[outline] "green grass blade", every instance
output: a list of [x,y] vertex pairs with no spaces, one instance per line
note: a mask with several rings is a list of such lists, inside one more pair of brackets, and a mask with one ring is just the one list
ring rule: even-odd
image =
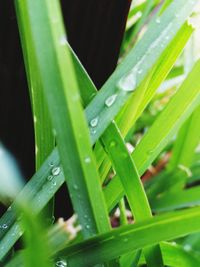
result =
[[[184,122],[191,114],[195,108],[199,105],[200,101],[200,87],[199,85],[200,61],[198,61],[192,71],[183,83],[178,91],[165,108],[153,125],[142,139],[141,141],[134,151],[132,155],[137,168],[140,174],[144,174],[143,173],[153,161],[157,155],[158,155]],[[107,202],[109,208],[113,207],[117,202],[123,195],[123,189],[118,177],[111,180],[111,182],[105,189],[105,195]],[[112,192],[112,195],[109,193]]]
[[[99,231],[101,232],[109,229],[109,223],[107,214],[95,164],[90,145],[87,127],[81,105],[75,75],[73,69],[73,63],[69,52],[66,48],[65,34],[57,1],[49,1],[40,2],[26,1],[24,4],[18,0],[19,9],[27,12],[27,31],[33,43],[34,51],[38,70],[41,76],[42,85],[52,120],[56,133],[56,137],[66,179],[74,207],[79,217],[86,238],[87,237]],[[96,197],[96,202],[92,201],[94,193]],[[102,209],[98,210],[100,204]],[[43,25],[43,27],[38,27],[38,25]],[[47,62],[50,62],[47,67]]]
[[151,201],[151,205],[152,209],[156,212],[160,212],[169,211],[177,209],[187,208],[192,207],[196,205],[200,205],[200,197],[199,199],[200,193],[200,187],[198,186],[193,188],[180,191],[172,192],[168,192],[164,194],[159,198],[156,198]]
[[[51,152],[55,145],[55,137],[54,139],[51,123],[47,106],[43,93],[41,80],[39,72],[37,70],[36,64],[36,60],[34,56],[32,42],[30,42],[28,34],[26,30],[26,18],[25,14],[22,16],[19,15],[19,11],[17,8],[18,6],[16,5],[16,13],[18,16],[18,24],[23,52],[25,65],[26,69],[27,78],[28,78],[29,91],[32,104],[32,109],[34,126],[35,142],[35,160],[36,170],[38,170],[41,165]],[[46,210],[52,222],[53,213],[54,199],[49,204]]]
[[[126,136],[131,127],[142,113],[152,98],[156,91],[167,75],[177,59],[187,42],[193,31],[191,27],[186,23],[185,23],[170,44],[166,49],[156,64],[154,68],[155,68],[153,75],[149,75],[149,79],[143,87],[143,93],[139,92],[137,97],[134,95],[129,99],[127,103],[118,115],[116,119],[117,124],[121,131],[123,136]],[[107,173],[110,168],[110,164],[105,159],[105,155],[103,159],[103,152],[102,148],[98,145],[95,149],[96,155],[101,155],[100,159],[97,156],[97,160],[102,162],[104,158],[104,168],[100,170],[101,179],[104,180]],[[131,123],[126,123],[128,121]]]
[[[111,123],[107,130],[102,136],[102,141],[112,162],[112,166],[113,166],[122,184],[130,206],[131,210],[134,215],[136,222],[146,219],[152,216],[151,211],[140,177],[133,161],[128,151],[119,131],[118,132],[115,123]],[[109,150],[106,148],[109,147]]]
[[[142,113],[154,95],[156,91],[167,76],[174,64],[176,60],[181,53],[184,47],[191,36],[192,32],[193,32],[193,28],[186,23],[185,23],[178,32],[175,37],[165,50],[155,65],[153,73],[151,74],[148,82],[146,88],[141,88],[142,94],[140,93],[143,97],[137,97],[133,95],[128,102],[124,108],[117,117],[116,121],[118,125],[122,132],[123,136],[126,136],[131,127]],[[130,124],[124,123],[128,120]]]
[[177,165],[182,165],[189,168],[191,166],[193,159],[196,146],[197,147],[200,137],[200,126],[199,121],[200,111],[200,107],[197,107],[197,108],[191,116],[183,126],[179,132],[178,137],[177,135],[177,140],[174,147],[172,157],[168,166],[168,170],[173,170],[179,166]]
[[[27,187],[34,196],[39,188],[42,188],[43,184],[47,185],[48,190],[43,190],[41,193],[41,204],[38,208],[38,212],[43,207],[51,193],[50,198],[55,193],[63,182],[64,179],[62,171],[57,177],[55,177],[57,183],[58,184],[54,185],[54,181],[48,181],[47,179],[50,174],[51,176],[52,166],[48,165],[52,162],[53,166],[58,166],[60,164],[58,154],[56,149],[42,167],[40,171],[36,174],[34,179],[28,183]],[[178,118],[177,123],[172,129],[172,134],[176,132],[176,127],[180,125],[184,120],[187,115],[192,112],[191,108],[193,109],[195,108],[191,103],[190,97],[193,95],[190,93],[185,95],[185,103],[179,104],[179,98],[182,97],[182,90],[179,90],[175,98],[175,102],[173,105],[174,99],[169,109],[170,114],[174,114],[174,119]],[[154,131],[158,131],[156,126],[155,130],[151,130],[144,139],[148,139],[145,142],[143,141],[139,144],[133,154],[133,158],[140,174],[142,174],[146,167],[143,162],[148,161],[147,167],[151,161],[152,162],[157,154],[154,153],[147,153],[149,149],[148,145],[146,150],[146,146],[149,142],[148,136],[154,136]],[[123,195],[122,186],[119,179],[113,179],[110,185],[106,188],[105,193],[107,200],[108,208],[111,209],[118,201]],[[195,71],[188,77],[192,77],[187,79],[187,83],[184,83],[183,91],[186,91],[185,84],[190,84],[191,92],[196,90],[197,97],[198,96],[199,85],[193,82],[196,81],[198,84],[199,62],[196,66]],[[8,224],[11,219],[10,225],[12,226],[12,224],[15,219],[12,214],[8,211],[1,219],[1,223],[6,223]],[[166,128],[165,135],[160,136],[157,141],[161,143],[158,148],[156,142],[155,144],[157,148],[157,153],[161,151],[164,145],[160,140],[164,140],[165,136],[168,136],[167,130]],[[171,120],[171,116],[166,117],[166,112],[163,112],[161,117],[159,120],[164,121],[166,126],[168,124],[168,120],[172,125],[174,125]],[[0,229],[0,237],[2,238],[10,228],[10,226],[6,229]],[[12,244],[20,237],[19,233],[17,236],[13,236],[9,243]],[[6,248],[0,251],[2,256],[6,254]],[[32,185],[37,182],[38,188],[32,189]],[[196,97],[193,96],[193,102],[196,103]],[[163,124],[158,122],[159,127]],[[172,113],[170,109],[174,110]]]
[[[172,239],[192,233],[200,230],[200,209],[199,207],[158,216],[143,222],[132,225],[122,226],[122,227],[105,234],[99,235],[99,236],[75,245],[70,246],[61,253],[62,256],[67,255],[66,258],[69,266],[89,266],[93,265],[99,262],[102,262],[106,259],[111,259],[128,252],[142,248],[163,241]],[[114,247],[116,249],[110,249]],[[90,252],[92,247],[92,253]]]
[[[164,259],[165,265],[167,266],[180,267],[178,266],[185,267],[190,267],[199,266],[200,262],[200,260],[198,256],[191,252],[187,251],[184,250],[180,245],[176,244],[171,244],[166,242],[162,242],[161,245],[162,254]],[[141,258],[140,264],[144,264],[145,261],[144,258]]]
[[[93,143],[99,138],[111,121],[117,114],[131,94],[141,83],[148,76],[149,72],[170,42],[175,36],[187,18],[191,13],[195,5],[195,1],[190,1],[176,0],[167,8],[160,18],[161,22],[158,24],[155,19],[149,26],[148,30],[138,44],[133,49],[123,62],[119,65],[117,69],[105,84],[100,91],[86,108],[86,115],[89,122],[95,118],[97,118],[102,122],[98,124],[92,132],[91,139]],[[177,20],[176,13],[180,14]],[[164,38],[168,35],[168,39]]]
[[[119,132],[115,124],[111,123],[106,132],[103,134],[101,139],[106,149],[113,166],[123,186],[125,194],[136,222],[139,222],[152,217],[151,210],[139,175],[134,163]],[[147,249],[144,251],[148,266],[163,266],[162,258],[159,246],[155,246]]]
[[[41,202],[37,201],[40,205],[38,207],[38,212],[43,206],[45,202],[46,204],[47,199],[55,193],[63,182],[64,180],[63,173],[61,173],[56,177],[54,177],[54,180],[50,182],[46,179],[51,175],[52,168],[53,167],[49,165],[49,163],[54,162],[54,166],[57,166],[57,164],[60,164],[59,159],[56,148],[55,150],[50,157],[44,164],[39,172],[35,176],[35,178],[33,184],[37,184],[39,191],[38,195],[36,194],[37,190],[34,189],[30,190],[34,195],[35,196],[40,196],[41,198]],[[12,223],[8,225],[12,225],[14,224],[12,224],[15,219],[13,215],[8,215],[10,214],[9,212],[2,218],[1,222],[4,222],[6,217],[6,221],[9,222],[11,219]],[[115,200],[119,194],[120,186],[119,184],[119,191],[116,187],[114,191],[113,191],[111,195],[113,195]],[[10,226],[8,226],[8,228],[4,230],[0,229],[0,235],[5,236],[3,235],[7,233],[7,231],[13,232],[9,230]],[[118,79],[122,78],[123,74],[128,70],[124,69],[124,73],[118,72]],[[10,239],[10,244],[20,236],[18,233],[17,237],[15,236]],[[43,190],[41,190],[41,189],[43,185],[48,186]],[[185,4],[188,5],[188,3],[184,3],[184,5],[179,5],[184,8],[183,9],[185,8]],[[187,9],[187,14],[189,14],[191,10]],[[2,255],[4,254],[6,250],[2,250]],[[132,65],[131,59],[130,57],[129,59]],[[121,193],[123,197],[123,192],[121,192]],[[132,67],[131,65],[127,68]],[[31,181],[30,185],[33,182]],[[187,15],[185,15],[186,19]],[[115,181],[119,181],[118,179]],[[13,229],[15,229],[14,225]],[[159,35],[158,31],[157,34]],[[127,60],[128,62],[128,57]],[[133,64],[134,66],[134,61]],[[57,183],[56,185],[54,184]]]

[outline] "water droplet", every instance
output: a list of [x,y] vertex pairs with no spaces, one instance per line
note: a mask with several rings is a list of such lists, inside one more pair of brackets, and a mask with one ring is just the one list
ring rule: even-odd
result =
[[160,24],[161,21],[159,17],[156,18],[156,23],[159,24]]
[[90,229],[90,225],[87,224],[86,227],[86,229]]
[[37,122],[37,118],[34,114],[34,116],[33,119],[35,124]]
[[98,117],[95,118],[90,121],[90,126],[92,127],[96,127],[98,123],[99,119]]
[[90,163],[91,162],[91,158],[90,157],[86,157],[84,161],[86,162],[84,163]]
[[90,131],[92,135],[96,134],[96,130],[92,128],[91,127]]
[[52,175],[56,176],[60,174],[60,167],[54,167],[52,170]]
[[154,150],[153,149],[149,149],[147,152],[148,156],[149,155],[153,154]]
[[121,90],[129,92],[134,91],[136,87],[137,82],[136,75],[136,71],[135,69],[133,70],[126,76],[121,78],[118,84],[118,86]]
[[78,186],[75,184],[74,183],[73,188],[76,190],[78,190]]
[[53,161],[52,163],[51,161],[49,164],[50,167],[53,167],[54,165]]
[[140,74],[144,71],[141,69],[140,69],[138,70],[138,74]]
[[3,224],[2,227],[3,229],[7,229],[8,227],[8,225],[7,224]]
[[123,240],[124,242],[128,242],[128,238],[124,238]]
[[88,217],[87,213],[86,215],[85,213],[84,218],[87,219]]
[[185,244],[184,247],[183,247],[185,251],[191,251],[192,249],[191,245],[189,244]]
[[173,241],[170,243],[174,246],[177,246],[177,243],[174,241]]
[[48,181],[51,181],[53,179],[53,175],[49,175],[47,178]]
[[54,186],[56,186],[56,181],[54,179],[52,182],[53,187]]
[[191,169],[185,166],[185,165],[180,164],[179,163],[178,168],[184,172],[186,172],[184,173],[188,176],[186,177],[192,177],[192,173]]
[[113,105],[117,97],[117,94],[114,94],[112,95],[106,99],[105,104],[108,108],[109,107]]
[[60,260],[56,262],[56,266],[59,267],[66,267],[67,266],[67,262],[64,260]]
[[111,141],[109,145],[109,147],[115,147],[116,146],[116,142],[115,141]]
[[62,45],[66,45],[67,43],[67,39],[65,35],[64,35],[60,37],[60,44]]

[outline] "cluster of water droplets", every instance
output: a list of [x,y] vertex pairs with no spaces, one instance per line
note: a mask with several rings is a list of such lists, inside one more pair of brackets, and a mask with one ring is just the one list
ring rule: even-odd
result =
[[[146,64],[147,55],[151,54],[153,49],[154,50],[159,47],[165,47],[168,43],[172,33],[173,35],[173,24],[171,21],[168,25],[161,33],[152,43],[148,48],[145,53],[140,59],[139,57],[137,64],[130,70],[128,74],[124,75],[119,81],[117,84],[117,88],[125,92],[130,92],[134,91],[137,87],[138,83],[138,77],[144,72],[144,68]],[[93,136],[97,132],[96,127],[98,126],[99,122],[99,116],[95,116],[89,123],[90,128],[90,132]],[[104,103],[107,108],[110,108],[115,103],[117,98],[119,94],[115,92],[115,93],[106,98],[105,102]],[[161,24],[161,18],[157,16],[156,21],[157,24]],[[179,16],[178,12],[175,16],[175,17],[179,18]]]
[[53,163],[49,163],[49,166],[52,167],[51,172],[49,176],[47,178],[48,181],[51,182],[52,186],[56,186],[56,178],[55,180],[56,176],[58,176],[60,174],[61,170],[60,166],[54,166],[54,165]]

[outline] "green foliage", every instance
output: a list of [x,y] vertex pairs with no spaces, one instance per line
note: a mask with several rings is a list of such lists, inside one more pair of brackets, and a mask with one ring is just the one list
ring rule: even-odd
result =
[[[200,190],[198,185],[200,176],[199,155],[200,60],[196,60],[195,53],[189,53],[185,48],[188,41],[197,31],[187,18],[192,15],[196,1],[175,0],[165,1],[161,8],[161,1],[147,1],[141,4],[132,6],[129,14],[126,31],[121,49],[121,58],[117,68],[98,92],[67,41],[58,0],[47,1],[15,0],[16,10],[34,118],[36,147],[36,173],[22,189],[21,176],[11,157],[0,146],[1,198],[6,204],[13,201],[7,211],[0,219],[0,260],[3,266],[102,266],[138,266],[146,263],[149,266],[200,266],[200,236],[193,233],[200,232]],[[66,222],[60,220],[52,226],[44,228],[45,214],[38,216],[65,181],[71,198],[75,215]],[[23,249],[17,251],[13,244],[23,235],[24,245]],[[120,221],[117,229],[112,229],[111,224],[113,218]],[[134,17],[139,11],[142,15],[135,24]],[[120,211],[119,219],[116,212]],[[129,152],[128,147],[134,148]]]

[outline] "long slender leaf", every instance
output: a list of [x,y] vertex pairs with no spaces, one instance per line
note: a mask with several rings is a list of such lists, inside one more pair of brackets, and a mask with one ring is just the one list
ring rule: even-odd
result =
[[[112,162],[114,168],[117,174],[120,179],[122,184],[130,206],[132,212],[136,221],[139,222],[151,217],[152,216],[150,207],[143,187],[138,173],[134,163],[119,132],[116,131],[116,126],[113,122],[108,128],[108,130],[104,133],[102,137],[102,141],[104,144],[106,149],[109,148],[107,151]],[[147,249],[144,251],[148,266],[163,266],[162,258],[159,246],[155,246]]]
[[[150,129],[142,139],[140,143],[133,152],[132,155],[137,168],[140,174],[144,172],[153,161],[157,155],[161,152],[164,147],[177,131],[180,127],[183,122],[189,117],[195,108],[199,105],[200,101],[200,92],[199,83],[198,79],[200,71],[200,61],[198,61],[192,71],[182,85],[178,91],[168,104],[161,114]],[[118,177],[115,177],[111,182],[105,189],[105,194],[107,202],[109,208],[113,207],[123,195],[123,189]],[[109,193],[112,192],[112,195]]]
[[[24,3],[18,0],[19,11],[22,10],[21,17],[24,11],[27,15],[27,31],[28,35],[32,41],[38,70],[40,72],[42,84],[55,131],[62,162],[73,204],[81,222],[85,236],[87,237],[99,231],[104,231],[109,229],[109,224],[104,203],[103,196],[101,192],[100,185],[89,141],[87,129],[79,97],[76,81],[73,70],[73,65],[70,54],[65,48],[65,34],[57,1],[49,1],[39,2],[27,1]],[[92,197],[95,189],[96,201],[92,202]],[[102,207],[101,211],[96,212],[99,205]],[[54,169],[56,173],[55,175],[61,170],[59,169]],[[40,23],[44,27],[37,27]],[[47,67],[46,62],[51,62]],[[68,74],[66,76],[66,70],[68,70]],[[80,126],[82,130],[80,134]]]
[[[68,263],[68,266],[91,266],[99,262],[102,262],[106,259],[111,259],[135,249],[135,250],[147,246],[166,240],[182,236],[192,232],[199,231],[200,227],[200,207],[167,214],[155,217],[144,222],[133,225],[128,225],[99,236],[75,245],[70,246],[61,253],[62,257],[65,257]],[[110,249],[114,247],[116,249]],[[92,253],[90,252],[92,247]]]

